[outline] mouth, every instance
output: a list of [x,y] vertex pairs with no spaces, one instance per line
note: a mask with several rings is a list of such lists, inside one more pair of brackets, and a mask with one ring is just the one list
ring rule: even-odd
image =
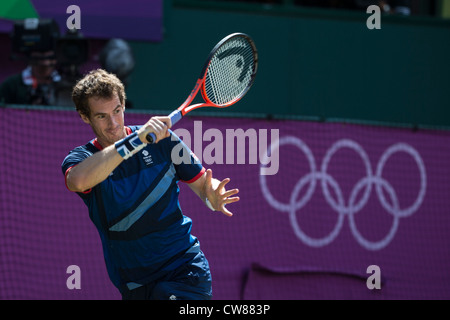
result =
[[120,127],[115,127],[117,128],[107,129],[106,132],[107,134],[113,137],[116,137],[120,135]]

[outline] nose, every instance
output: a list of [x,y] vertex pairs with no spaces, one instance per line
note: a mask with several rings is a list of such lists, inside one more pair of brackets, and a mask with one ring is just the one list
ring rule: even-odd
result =
[[108,116],[108,127],[112,129],[113,129],[118,125],[118,121],[116,120],[114,116],[110,116],[109,118]]

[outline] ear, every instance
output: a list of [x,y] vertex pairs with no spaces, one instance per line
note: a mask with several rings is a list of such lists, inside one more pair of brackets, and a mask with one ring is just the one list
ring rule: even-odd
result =
[[90,125],[91,124],[90,119],[86,116],[82,114],[80,114],[80,116],[83,121],[84,123],[85,121],[85,123]]

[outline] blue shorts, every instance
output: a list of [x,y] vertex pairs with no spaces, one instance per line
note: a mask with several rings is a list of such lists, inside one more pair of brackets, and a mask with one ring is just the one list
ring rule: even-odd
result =
[[132,290],[125,290],[122,294],[122,300],[210,300],[212,296],[211,276],[208,261],[201,250],[192,260],[176,269],[171,271],[163,277],[155,281]]

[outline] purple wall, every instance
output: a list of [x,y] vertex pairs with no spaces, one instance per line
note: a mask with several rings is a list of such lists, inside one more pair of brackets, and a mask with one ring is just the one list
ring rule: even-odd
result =
[[[181,183],[181,203],[185,214],[193,218],[193,233],[199,238],[203,250],[210,261],[215,299],[450,299],[450,223],[448,191],[450,187],[450,132],[423,130],[415,132],[403,129],[342,124],[224,118],[188,117],[177,125],[176,132],[191,137],[193,149],[219,180],[230,176],[229,188],[239,187],[241,201],[228,206],[235,213],[232,218],[208,210],[185,184]],[[92,138],[92,133],[74,111],[19,110],[0,108],[0,299],[119,299],[119,295],[108,279],[97,232],[89,219],[87,210],[79,197],[66,190],[60,164],[68,151]],[[259,143],[265,133],[259,129],[279,129],[279,148],[271,150],[273,158],[279,152],[279,168],[275,175],[260,176],[262,157],[252,164],[248,151],[264,153],[265,149],[256,145],[235,148],[234,163],[245,149],[244,164],[230,164],[225,146],[231,143],[225,133],[241,128],[248,133],[254,129]],[[381,290],[369,290],[366,285],[367,268],[373,264],[381,267]],[[66,268],[77,264],[81,270],[81,290],[68,290]],[[125,118],[127,124],[143,124],[150,115],[129,112]],[[222,137],[224,149],[210,154],[212,143]],[[213,157],[224,160],[224,164],[206,164]]]
[[[61,0],[57,1],[47,0],[31,0],[40,18],[52,18],[56,20],[60,26],[63,35],[66,29],[66,21],[72,14],[72,10],[67,14],[67,8],[72,5],[76,4],[80,9],[81,23],[81,31],[85,37],[94,38],[123,38],[127,40],[161,41],[163,36],[163,5],[162,0],[141,0],[123,1],[117,0],[101,1],[77,0],[76,2],[69,0]],[[12,26],[11,21],[0,19],[0,32],[10,32]]]

